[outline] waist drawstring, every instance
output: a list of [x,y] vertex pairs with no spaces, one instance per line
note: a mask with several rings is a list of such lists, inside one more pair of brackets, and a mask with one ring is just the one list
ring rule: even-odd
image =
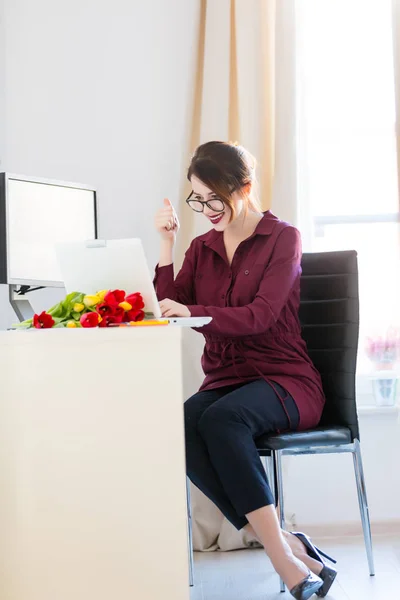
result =
[[[292,430],[292,425],[290,416],[285,405],[286,400],[291,396],[288,393],[283,397],[276,388],[276,384],[272,381],[266,375],[261,372],[256,363],[245,355],[244,349],[240,341],[236,341],[231,339],[226,342],[223,345],[218,367],[223,367],[226,360],[230,358],[236,375],[240,380],[244,381],[244,378],[238,373],[235,352],[240,356],[243,361],[240,362],[249,364],[257,373],[257,374],[271,386],[280,402],[288,420],[289,426],[288,432]],[[228,350],[230,350],[230,355],[228,358]],[[277,431],[278,434],[283,432]]]
[[[223,344],[220,359],[218,365],[218,367],[226,366],[226,362],[230,359],[231,362],[234,368],[235,374],[239,379],[244,381],[244,378],[238,373],[237,368],[237,360],[235,354],[237,353],[241,358],[241,364],[247,362],[246,356],[244,355],[243,348],[236,342],[232,338]],[[230,351],[230,355],[228,357],[228,350]]]

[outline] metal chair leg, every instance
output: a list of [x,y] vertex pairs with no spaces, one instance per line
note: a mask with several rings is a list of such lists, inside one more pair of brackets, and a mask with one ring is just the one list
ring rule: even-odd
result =
[[[276,471],[278,491],[279,510],[280,518],[280,525],[283,530],[285,528],[284,507],[283,483],[282,460],[282,451],[273,451],[274,466]],[[285,585],[282,579],[280,579],[280,590],[282,593],[285,592]]]
[[267,477],[273,496],[275,497],[275,489],[274,466],[274,460],[272,454],[270,456],[266,456],[262,457],[262,462],[263,462]]
[[358,497],[362,524],[369,567],[370,575],[374,576],[375,574],[371,531],[366,489],[363,467],[362,460],[361,449],[359,440],[355,439],[354,442],[354,449],[353,456],[355,473]]
[[192,513],[191,504],[190,485],[190,481],[188,477],[186,478],[187,500],[187,504],[188,526],[188,542],[189,564],[189,583],[190,587],[194,587],[194,562],[193,549],[192,526]]

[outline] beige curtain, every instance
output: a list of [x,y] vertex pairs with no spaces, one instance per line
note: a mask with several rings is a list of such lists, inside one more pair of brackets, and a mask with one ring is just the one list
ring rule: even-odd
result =
[[[294,47],[294,0],[200,0],[199,28],[194,65],[193,101],[190,113],[188,148],[184,160],[184,168],[188,166],[192,152],[201,143],[214,139],[237,141],[251,151],[258,160],[259,197],[264,210],[270,207],[284,219],[296,222],[296,174],[294,134],[295,122],[294,72],[292,51]],[[214,506],[197,488],[191,486],[192,499],[194,546],[196,550],[233,549],[252,545],[254,541],[246,534],[237,532]],[[200,361],[203,344],[203,337],[191,331],[184,331],[184,376],[185,398],[196,392],[203,378]],[[177,267],[182,260],[185,251],[193,237],[202,233],[205,221],[187,209],[183,201],[179,209],[181,225],[177,255]],[[181,198],[185,198],[191,187],[183,179]]]
[[[275,80],[275,0],[200,0],[199,36],[197,42],[197,58],[195,70],[193,108],[191,116],[189,141],[186,159],[187,166],[194,149],[201,143],[214,139],[237,141],[249,149],[258,159],[259,196],[264,210],[271,206],[274,165]],[[199,231],[201,221],[181,206],[182,229],[179,242],[178,259],[182,257],[191,240]],[[184,182],[182,193],[182,199],[190,186]]]

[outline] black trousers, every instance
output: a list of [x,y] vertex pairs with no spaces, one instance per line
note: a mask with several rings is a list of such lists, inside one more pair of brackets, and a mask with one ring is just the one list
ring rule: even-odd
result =
[[263,434],[297,429],[299,421],[299,413],[293,398],[278,384],[260,379],[247,384],[225,387],[196,393],[184,403],[186,448],[186,465],[189,478],[221,511],[230,522],[240,531],[247,523],[246,514],[264,506],[274,504],[273,495],[256,448],[255,439]]

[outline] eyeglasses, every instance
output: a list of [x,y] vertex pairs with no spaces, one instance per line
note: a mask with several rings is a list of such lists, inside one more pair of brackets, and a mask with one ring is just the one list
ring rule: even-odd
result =
[[201,201],[193,198],[193,191],[186,200],[186,202],[193,211],[198,212],[204,212],[204,205],[214,212],[223,212],[225,208],[225,204],[222,200],[218,198],[214,198],[208,201]]

